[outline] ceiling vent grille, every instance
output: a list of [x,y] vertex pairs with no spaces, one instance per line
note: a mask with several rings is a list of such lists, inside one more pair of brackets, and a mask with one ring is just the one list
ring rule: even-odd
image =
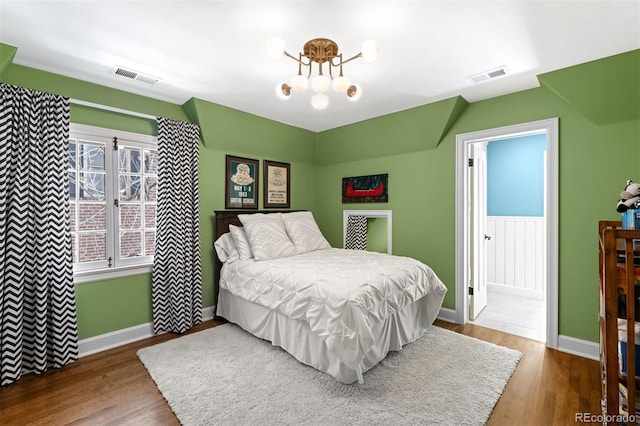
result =
[[507,75],[507,67],[502,65],[501,67],[480,73],[468,76],[467,78],[474,83],[478,83],[492,79],[498,78]]
[[112,71],[113,74],[126,78],[134,80],[139,81],[152,85],[156,84],[160,79],[160,78],[128,69],[120,66],[115,66]]

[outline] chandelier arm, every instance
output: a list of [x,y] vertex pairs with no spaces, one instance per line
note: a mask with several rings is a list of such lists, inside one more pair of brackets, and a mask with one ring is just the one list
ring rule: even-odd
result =
[[[340,75],[338,76],[343,76],[342,65],[342,53],[340,53],[340,54],[331,58],[329,62],[329,72],[332,79],[333,79],[332,70],[335,67],[340,69]],[[334,64],[333,60],[336,58],[339,58],[339,62],[338,64]]]
[[334,65],[335,66],[340,66],[345,64],[355,59],[359,58],[363,56],[361,52],[356,55],[350,58],[343,61],[342,59],[338,64]]
[[285,51],[284,51],[283,55],[292,59],[300,64],[304,66],[309,66],[311,62],[311,61],[308,63],[306,63],[300,59],[297,58],[289,53]]

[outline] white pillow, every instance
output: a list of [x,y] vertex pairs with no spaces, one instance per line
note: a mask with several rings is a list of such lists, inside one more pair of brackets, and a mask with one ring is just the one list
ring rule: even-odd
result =
[[281,213],[273,213],[267,214],[257,213],[255,214],[239,214],[238,217],[242,223],[251,247],[251,249],[256,260],[263,260],[291,256],[297,254],[296,248],[290,240],[285,229]]
[[330,245],[322,234],[311,212],[308,211],[296,212],[281,214],[287,233],[294,244],[298,254],[304,253],[317,250],[331,248]]
[[239,259],[239,255],[235,243],[229,231],[219,237],[215,242],[214,245],[217,255],[221,262],[226,263],[231,263],[234,261]]
[[250,259],[254,257],[251,247],[248,240],[244,228],[233,225],[229,225],[229,229],[239,255],[239,260],[245,260]]

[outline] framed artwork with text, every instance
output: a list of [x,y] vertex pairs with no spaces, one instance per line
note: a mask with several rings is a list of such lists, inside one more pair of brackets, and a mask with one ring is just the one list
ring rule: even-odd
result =
[[263,160],[263,184],[264,208],[290,208],[290,164],[266,160]]
[[259,161],[257,160],[227,155],[226,160],[225,191],[225,209],[258,209],[258,205]]

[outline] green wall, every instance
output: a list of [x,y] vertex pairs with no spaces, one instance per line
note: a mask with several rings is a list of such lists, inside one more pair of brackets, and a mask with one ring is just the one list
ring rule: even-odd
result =
[[[214,211],[224,209],[224,189],[225,158],[226,154],[291,163],[291,208],[313,210],[316,202],[313,190],[315,183],[316,134],[311,132],[197,99],[193,99],[181,106],[13,64],[8,64],[1,70],[0,81],[34,89],[63,95],[68,97],[152,115],[198,123],[201,128],[200,161],[200,215],[203,289],[203,307],[211,307],[214,302],[214,251],[213,247]],[[76,285],[76,295],[79,335],[83,339],[152,321],[151,304],[151,274],[143,274],[128,277],[80,284]],[[157,134],[156,121],[83,106],[71,105],[71,122],[153,135]],[[262,207],[263,194],[260,186],[259,198]]]
[[[545,87],[528,90],[466,105],[438,145],[434,139],[424,141],[424,146],[435,148],[410,151],[416,142],[403,143],[407,139],[415,139],[415,129],[403,129],[407,125],[386,117],[387,124],[394,129],[393,145],[399,145],[400,155],[387,155],[388,135],[378,135],[366,128],[375,125],[376,119],[355,124],[366,137],[358,138],[351,125],[321,133],[318,142],[319,149],[339,140],[347,153],[366,148],[369,158],[347,162],[339,150],[324,151],[322,164],[318,167],[318,182],[326,183],[316,188],[322,203],[317,206],[317,219],[332,245],[340,241],[342,203],[338,190],[342,176],[389,173],[389,203],[382,205],[371,204],[349,206],[355,209],[393,209],[393,254],[410,255],[429,264],[449,288],[443,306],[455,309],[454,223],[455,219],[455,135],[459,134],[555,117],[559,117],[559,334],[598,342],[598,266],[597,225],[599,220],[620,220],[614,206],[627,179],[640,180],[640,115],[636,112],[633,119],[620,121],[609,110],[620,110],[620,102],[615,103],[601,86],[626,84],[627,92],[623,105],[638,103],[640,74],[628,65],[630,56],[636,64],[640,58],[637,51],[618,56],[619,61],[605,60],[620,78],[614,83],[603,81],[601,68],[588,63],[586,69],[596,69],[592,79],[585,78],[583,69],[575,66],[573,71],[581,73],[585,91],[598,87],[580,100],[581,104],[570,104],[557,94],[564,87],[558,81],[553,91]],[[599,113],[605,124],[595,124],[578,111],[588,110],[590,118]],[[562,70],[572,91],[576,90],[574,80]],[[433,121],[442,121],[442,117],[434,115]],[[422,120],[431,121],[432,117],[425,115]]]
[[[332,246],[342,246],[342,212],[341,187],[342,177],[388,173],[388,203],[359,204],[351,204],[347,207],[354,210],[369,209],[393,210],[393,254],[414,257],[429,264],[433,268],[449,289],[445,299],[445,306],[453,308],[454,266],[453,210],[454,196],[454,153],[452,144],[442,144],[437,149],[330,165],[318,167],[317,182],[323,182],[315,187],[319,198],[322,202],[318,204],[314,213],[319,225]],[[368,144],[369,140],[353,140],[353,144]],[[320,147],[325,142],[321,133],[319,143]]]
[[382,253],[387,253],[388,239],[388,222],[386,218],[367,218],[367,250],[370,251]]
[[[640,180],[640,117],[636,110],[629,111],[628,106],[640,105],[639,74],[634,72],[640,62],[640,50],[540,76],[542,87],[469,104],[460,96],[317,134],[197,99],[192,99],[184,105],[176,105],[8,63],[15,52],[7,51],[0,43],[1,81],[124,109],[198,123],[201,128],[200,167],[201,210],[201,245],[203,264],[203,306],[213,305],[213,210],[224,209],[224,171],[226,154],[291,163],[291,209],[311,209],[330,243],[335,246],[342,246],[341,177],[385,173],[389,173],[389,203],[349,205],[349,209],[393,209],[393,253],[415,257],[431,265],[449,289],[443,306],[455,308],[454,258],[455,134],[470,132],[559,116],[560,199],[559,334],[594,341],[598,341],[597,308],[597,221],[604,219],[619,219],[614,205],[626,179]],[[86,338],[151,321],[150,276],[146,275],[76,285],[80,338]],[[157,132],[153,121],[85,107],[72,106],[72,122],[151,134]],[[614,102],[618,95],[631,97],[623,102]],[[605,77],[612,74],[617,76],[614,82]]]

